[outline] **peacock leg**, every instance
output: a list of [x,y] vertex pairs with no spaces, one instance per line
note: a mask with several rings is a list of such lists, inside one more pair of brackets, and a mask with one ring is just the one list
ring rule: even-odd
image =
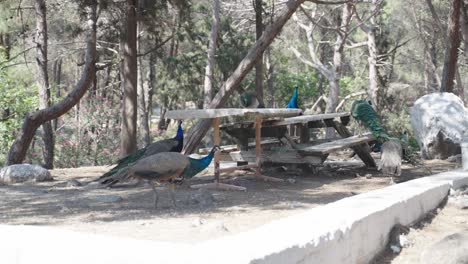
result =
[[154,209],[157,209],[158,200],[159,198],[156,190],[155,185],[154,183],[151,183],[152,188],[154,195]]
[[176,207],[177,207],[175,196],[175,184],[171,183],[170,186],[171,184],[170,190],[171,188],[171,199],[173,203],[173,206]]

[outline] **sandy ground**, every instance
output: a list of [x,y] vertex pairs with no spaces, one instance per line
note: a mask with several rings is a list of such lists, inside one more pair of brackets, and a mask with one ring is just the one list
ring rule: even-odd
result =
[[407,228],[401,229],[404,231],[403,236],[406,244],[399,253],[395,253],[388,249],[373,263],[412,264],[424,263],[421,260],[421,255],[423,251],[438,241],[449,235],[462,232],[466,232],[468,229],[468,210],[458,208],[452,204],[445,201],[441,206],[426,216],[419,222]]
[[[177,208],[171,205],[169,186],[157,187],[160,195],[159,209],[153,210],[153,194],[149,185],[143,184],[134,187],[124,186],[117,188],[103,188],[94,184],[87,184],[109,169],[109,167],[89,167],[53,170],[54,181],[41,183],[26,183],[0,186],[0,224],[46,225],[91,233],[105,234],[143,239],[192,243],[199,241],[237,233],[257,227],[273,220],[300,213],[308,209],[335,201],[353,195],[388,186],[389,178],[381,177],[378,171],[365,169],[360,161],[353,159],[343,162],[342,156],[329,157],[330,163],[315,174],[289,167],[285,171],[279,166],[263,166],[263,174],[285,179],[282,183],[258,181],[251,177],[252,173],[242,171],[222,176],[223,182],[246,187],[247,192],[208,190],[203,191],[191,189],[189,185],[212,182],[212,172],[208,170],[202,175],[194,178],[175,189]],[[402,181],[428,175],[427,170],[403,165]],[[454,169],[455,164],[444,161],[435,161],[425,164],[433,173]],[[84,186],[71,186],[71,180],[79,181]]]

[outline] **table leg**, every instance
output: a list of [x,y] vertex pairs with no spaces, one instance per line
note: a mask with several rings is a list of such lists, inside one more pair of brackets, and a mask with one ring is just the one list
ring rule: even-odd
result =
[[[214,173],[215,181],[214,183],[202,184],[191,185],[190,187],[195,189],[200,188],[212,189],[235,190],[242,191],[246,191],[245,187],[227,184],[220,183],[220,153],[216,152],[214,156]],[[220,121],[218,117],[217,117],[213,119],[214,138],[214,142],[215,146],[220,144],[220,140],[219,127]]]
[[273,177],[265,176],[261,174],[261,157],[262,153],[261,142],[261,135],[262,119],[260,115],[256,115],[255,120],[255,140],[256,144],[255,148],[256,156],[256,164],[255,175],[257,179],[267,181],[283,182],[283,180],[278,178]]

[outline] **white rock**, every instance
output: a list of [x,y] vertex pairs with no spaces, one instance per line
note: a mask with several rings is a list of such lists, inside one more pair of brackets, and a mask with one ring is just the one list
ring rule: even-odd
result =
[[423,158],[428,159],[433,159],[437,158],[444,159],[461,153],[459,144],[468,130],[468,112],[460,98],[451,93],[434,93],[423,96],[416,101],[411,109],[411,124],[417,141],[421,148]]
[[38,182],[51,180],[53,179],[49,171],[45,169],[38,165],[24,164],[18,164],[5,167],[0,170],[0,182],[5,183],[17,183],[34,180]]

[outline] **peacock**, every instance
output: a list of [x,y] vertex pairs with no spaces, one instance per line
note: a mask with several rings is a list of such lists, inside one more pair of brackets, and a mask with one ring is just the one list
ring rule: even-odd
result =
[[113,175],[121,170],[143,158],[162,152],[181,152],[183,147],[183,140],[184,138],[182,126],[182,121],[179,121],[178,124],[177,134],[174,138],[161,140],[150,144],[143,148],[139,149],[135,152],[124,157],[118,160],[118,164],[99,178],[97,180],[105,184],[108,182],[103,182],[103,180]]
[[402,146],[407,146],[407,133],[404,134],[404,138],[400,139],[392,136],[383,128],[378,115],[370,103],[365,100],[357,100],[352,104],[351,113],[353,118],[363,123],[365,127],[369,129],[377,140],[373,147],[377,150],[381,152],[381,160],[378,168],[386,175],[391,177],[396,176],[400,176],[401,172],[401,163],[404,151]]
[[295,109],[299,108],[298,103],[298,85],[295,85],[295,86],[292,97],[290,99],[286,107],[287,108]]
[[[157,208],[158,196],[154,182],[158,185],[162,182],[170,182],[179,179],[179,182],[193,177],[200,172],[207,168],[211,162],[216,151],[220,150],[220,146],[214,145],[209,154],[204,157],[198,159],[189,157],[177,152],[164,152],[145,157],[139,160],[130,166],[124,168],[114,175],[111,176],[106,179],[107,184],[111,185],[124,180],[131,178],[143,179],[152,182],[152,187],[154,194],[154,207]],[[171,189],[171,197],[174,207],[176,204],[173,189]]]

